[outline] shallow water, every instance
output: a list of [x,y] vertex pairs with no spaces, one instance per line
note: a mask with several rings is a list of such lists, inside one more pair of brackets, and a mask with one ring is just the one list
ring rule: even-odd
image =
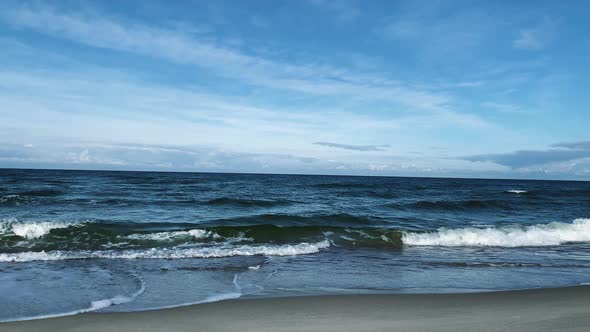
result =
[[590,183],[584,182],[273,175],[179,173],[0,170],[0,320],[81,312],[91,310],[114,311],[142,310],[240,297],[359,293],[461,292],[573,285],[590,281],[590,220],[590,210]]

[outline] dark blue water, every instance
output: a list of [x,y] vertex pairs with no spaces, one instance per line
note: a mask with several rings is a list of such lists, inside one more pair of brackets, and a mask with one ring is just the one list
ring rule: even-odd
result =
[[590,282],[590,218],[590,187],[587,182],[451,179],[180,173],[0,170],[0,320],[91,311],[126,311],[156,308],[242,297],[359,293],[458,292],[561,286]]

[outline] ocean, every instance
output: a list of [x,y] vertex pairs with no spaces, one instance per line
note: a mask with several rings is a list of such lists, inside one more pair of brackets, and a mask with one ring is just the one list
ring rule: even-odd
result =
[[474,292],[567,286],[590,282],[590,182],[381,177],[233,174],[38,170],[2,169],[0,173],[0,321],[67,315],[91,311],[133,311],[171,307],[236,298],[273,297],[331,294],[421,293]]

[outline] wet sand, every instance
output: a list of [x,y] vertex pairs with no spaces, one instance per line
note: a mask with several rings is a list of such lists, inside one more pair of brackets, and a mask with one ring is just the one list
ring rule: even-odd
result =
[[446,331],[590,331],[590,285],[563,288],[460,294],[346,295],[296,297],[261,299],[241,299],[169,309],[129,313],[90,313],[64,317],[0,324],[0,331],[201,331]]

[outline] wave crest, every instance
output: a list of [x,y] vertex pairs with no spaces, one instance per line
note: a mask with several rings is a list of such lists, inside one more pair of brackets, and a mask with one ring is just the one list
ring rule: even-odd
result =
[[207,230],[201,229],[191,229],[186,231],[159,232],[155,233],[136,233],[128,235],[127,237],[134,240],[142,240],[165,241],[171,241],[180,238],[203,239],[221,239],[222,237],[218,234]]
[[507,190],[506,193],[519,194],[525,194],[529,192],[525,190],[515,189],[510,189],[512,190]]
[[446,246],[450,247],[465,246],[504,247],[550,246],[554,246],[572,242],[590,242],[590,219],[584,218],[580,218],[571,223],[563,223],[555,222],[547,224],[534,225],[522,227],[510,226],[480,229],[476,228],[440,229],[436,232],[424,233],[404,233],[402,236],[403,243],[407,245],[420,246]]
[[41,222],[25,223],[19,222],[14,218],[10,218],[8,219],[4,219],[0,221],[0,235],[5,234],[9,234],[11,233],[19,237],[30,239],[36,239],[44,236],[54,229],[66,228],[72,225],[68,223],[58,222]]
[[291,202],[284,200],[272,200],[250,199],[222,197],[221,198],[217,198],[207,201],[207,205],[220,206],[226,206],[249,207],[270,207],[286,205],[290,204]]
[[302,243],[291,245],[273,245],[257,246],[245,245],[233,247],[215,247],[193,248],[171,248],[140,250],[108,251],[68,251],[34,252],[4,253],[0,254],[0,262],[52,261],[57,260],[90,259],[171,259],[196,258],[216,258],[236,256],[255,256],[259,255],[272,256],[289,256],[318,253],[321,249],[327,248],[332,244],[327,240],[314,243]]
[[467,200],[450,201],[444,200],[421,200],[413,202],[401,203],[395,203],[385,204],[384,206],[395,209],[399,209],[413,211],[472,211],[485,210],[504,209],[504,210],[513,208],[508,202],[500,200],[486,199],[481,200],[479,199],[471,199]]

